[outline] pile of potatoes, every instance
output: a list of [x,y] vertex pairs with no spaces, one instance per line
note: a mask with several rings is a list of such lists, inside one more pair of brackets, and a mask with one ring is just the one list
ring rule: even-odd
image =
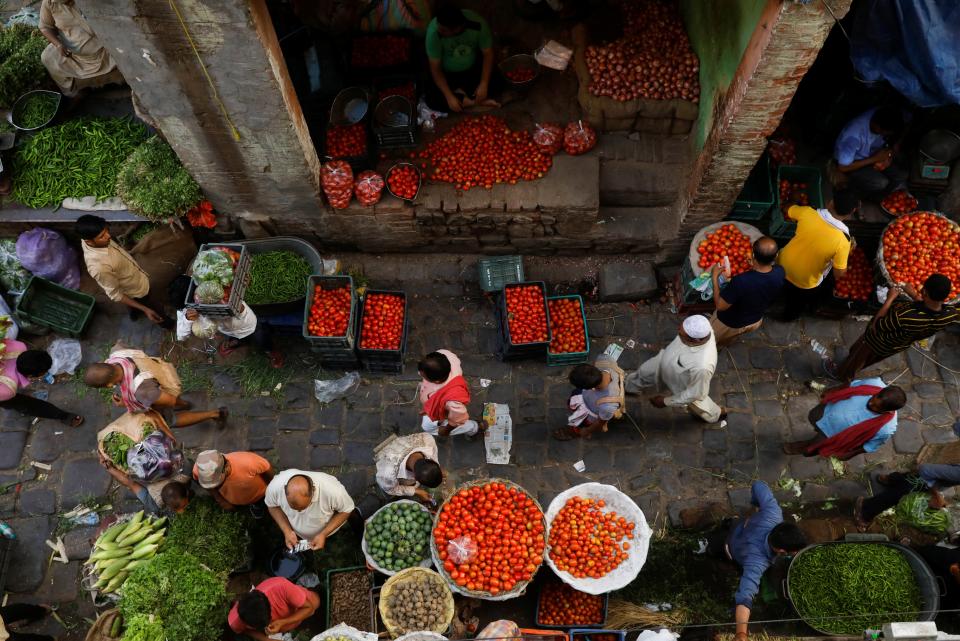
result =
[[445,629],[449,623],[446,616],[449,590],[440,577],[432,574],[411,576],[408,580],[397,583],[387,598],[385,623],[401,634],[417,631],[440,630]]

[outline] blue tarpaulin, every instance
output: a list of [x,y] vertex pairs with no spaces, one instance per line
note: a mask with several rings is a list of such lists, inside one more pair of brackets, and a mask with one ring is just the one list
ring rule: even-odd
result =
[[858,8],[851,31],[851,59],[858,74],[866,81],[886,80],[900,93],[920,107],[932,107],[960,103],[960,0],[869,0]]

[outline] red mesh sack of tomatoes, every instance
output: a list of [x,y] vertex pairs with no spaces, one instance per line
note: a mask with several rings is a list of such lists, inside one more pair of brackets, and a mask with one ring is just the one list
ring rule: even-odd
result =
[[376,294],[367,294],[364,300],[363,317],[360,344],[360,349],[399,350],[402,344],[405,309],[405,302],[402,296],[394,294]]
[[603,600],[602,595],[593,595],[581,592],[563,583],[552,581],[545,584],[540,594],[536,624],[540,625],[561,626],[596,625],[604,623]]
[[578,121],[569,123],[564,130],[563,143],[563,147],[566,152],[571,155],[579,155],[591,150],[596,145],[597,139],[596,131],[588,124],[579,119]]
[[538,146],[542,153],[552,156],[559,152],[563,146],[564,136],[564,132],[560,125],[554,123],[534,124],[533,140]]
[[606,502],[602,499],[591,499],[574,496],[566,502],[552,522],[549,535],[549,556],[558,570],[567,572],[575,578],[601,578],[616,568],[629,557],[630,542],[634,537],[635,524],[612,511],[605,512]]
[[365,206],[372,206],[380,201],[383,189],[385,184],[382,176],[376,172],[371,170],[367,170],[362,172],[358,175],[354,191],[357,198],[360,203]]
[[842,278],[836,279],[834,287],[834,295],[843,299],[864,302],[868,300],[873,289],[873,270],[863,249],[858,246],[851,252],[848,262],[848,269]]
[[542,288],[538,285],[512,285],[504,289],[508,328],[511,343],[518,344],[546,342],[548,338],[548,330],[545,301]]
[[731,277],[750,270],[752,262],[752,242],[749,237],[738,229],[735,225],[729,223],[708,234],[698,245],[697,250],[700,256],[698,263],[699,268],[708,269],[722,261],[725,256],[729,258],[731,269]]
[[580,300],[572,297],[548,300],[551,335],[551,341],[548,351],[553,354],[587,352],[585,331]]
[[346,336],[350,317],[352,300],[350,286],[345,286],[327,289],[319,285],[315,285],[308,320],[308,333],[314,336]]
[[354,179],[352,169],[347,162],[340,160],[333,160],[321,166],[321,185],[331,206],[337,209],[348,209],[354,186]]
[[[545,527],[542,510],[521,488],[502,482],[492,481],[484,484],[461,488],[443,505],[438,515],[433,534],[441,571],[460,588],[470,592],[484,592],[495,596],[513,590],[520,584],[531,580],[543,561]],[[462,563],[457,563],[448,551],[449,542],[468,537],[476,546],[476,555]]]
[[942,216],[929,212],[917,212],[902,215],[888,225],[882,237],[883,256],[884,264],[893,283],[911,283],[918,292],[928,277],[936,272],[951,279],[952,287],[948,300],[952,300],[960,296],[960,225]]

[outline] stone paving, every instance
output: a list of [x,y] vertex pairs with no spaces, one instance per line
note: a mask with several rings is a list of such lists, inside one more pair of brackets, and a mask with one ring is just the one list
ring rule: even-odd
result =
[[[211,389],[186,394],[196,407],[228,405],[233,413],[227,430],[204,424],[176,432],[190,455],[212,446],[226,451],[249,449],[261,452],[281,469],[295,466],[335,473],[355,498],[361,498],[373,482],[372,449],[387,434],[412,432],[419,427],[415,399],[417,358],[431,349],[448,348],[459,354],[474,394],[473,409],[485,401],[508,403],[515,423],[511,465],[486,465],[482,442],[453,437],[440,444],[441,463],[455,481],[491,476],[514,479],[540,498],[544,506],[558,491],[591,479],[616,485],[635,499],[654,524],[681,523],[682,509],[717,502],[727,510],[742,510],[749,502],[749,482],[756,477],[772,483],[784,476],[801,480],[804,500],[848,499],[865,492],[870,469],[908,465],[924,444],[953,441],[951,426],[960,409],[960,390],[952,370],[960,370],[957,333],[937,336],[931,355],[941,366],[912,349],[871,369],[907,389],[909,401],[896,436],[879,451],[850,460],[841,476],[826,460],[785,456],[779,449],[784,440],[802,437],[810,431],[806,415],[817,399],[802,383],[818,373],[819,360],[809,347],[811,337],[829,346],[849,346],[865,326],[851,317],[838,321],[810,318],[789,326],[768,320],[763,329],[722,353],[711,394],[730,411],[726,427],[703,425],[680,411],[655,409],[639,396],[628,399],[629,418],[612,425],[609,432],[585,441],[558,442],[548,432],[566,422],[567,369],[532,361],[505,363],[493,359],[496,336],[491,302],[480,299],[411,297],[407,364],[404,375],[365,377],[349,398],[321,407],[313,397],[312,380],[317,369],[299,341],[288,346],[288,364],[297,374],[285,388],[283,404],[269,396],[244,397],[231,375],[217,371],[206,384]],[[60,514],[84,498],[112,496],[113,505],[132,510],[137,504],[126,492],[115,492],[95,453],[95,432],[120,413],[94,391],[86,391],[70,379],[48,387],[50,401],[86,415],[85,426],[74,430],[52,421],[37,422],[6,411],[0,417],[0,514],[17,531],[19,542],[5,586],[20,599],[62,603],[63,618],[91,616],[91,604],[78,587],[79,561],[51,564],[43,540],[50,537]],[[592,354],[598,354],[611,342],[637,341],[620,358],[621,367],[630,371],[674,335],[679,319],[662,307],[625,304],[588,305]],[[84,342],[84,363],[100,359],[115,339],[186,359],[205,359],[201,352],[175,346],[151,325],[101,313],[95,318]],[[82,559],[89,530],[76,530],[65,536],[72,553]],[[31,466],[31,460],[51,465],[49,472]],[[576,473],[573,464],[583,459],[586,472]],[[82,636],[84,626],[78,625],[68,636]],[[493,384],[482,390],[478,379],[490,379]],[[778,489],[784,502],[796,498]]]

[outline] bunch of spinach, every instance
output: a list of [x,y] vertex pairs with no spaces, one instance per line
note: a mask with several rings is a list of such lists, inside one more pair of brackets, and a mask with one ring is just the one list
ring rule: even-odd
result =
[[207,497],[197,497],[191,501],[185,511],[173,520],[167,531],[165,550],[172,553],[191,553],[205,566],[219,576],[225,577],[246,563],[249,542],[244,515],[235,511],[225,511],[211,499]]
[[130,621],[138,615],[154,615],[163,621],[165,641],[207,641],[220,638],[227,611],[228,598],[223,579],[203,567],[194,555],[177,550],[164,552],[132,571],[124,584],[119,608],[125,620]]
[[126,622],[124,632],[121,641],[164,641],[165,630],[161,618],[153,615],[136,615]]
[[198,184],[183,167],[172,148],[155,135],[131,153],[124,162],[117,176],[117,193],[132,212],[142,215],[152,221],[161,222],[183,215],[202,200],[202,194]]
[[23,94],[36,87],[48,78],[47,72],[41,61],[41,55],[48,43],[39,30],[22,24],[15,24],[8,27],[0,26],[0,106],[11,106]]

